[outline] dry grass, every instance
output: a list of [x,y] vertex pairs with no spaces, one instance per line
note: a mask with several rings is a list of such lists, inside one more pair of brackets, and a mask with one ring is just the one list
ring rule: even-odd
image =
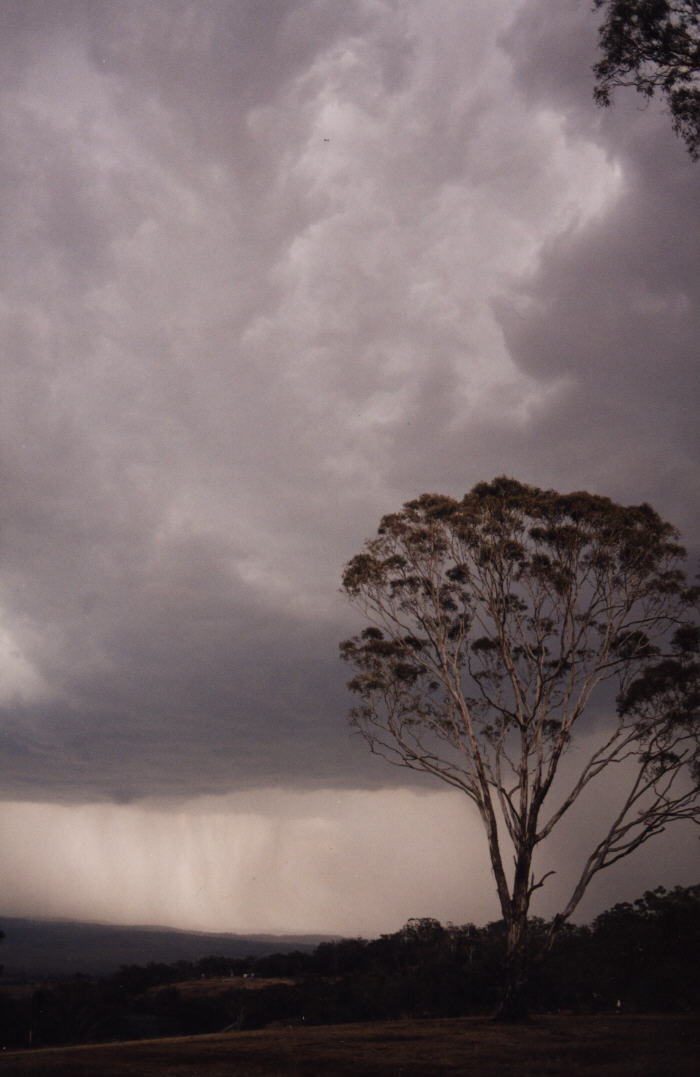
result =
[[0,1059],[0,1072],[11,1077],[167,1077],[389,1077],[439,1077],[456,1074],[471,1077],[556,1077],[695,1077],[700,1059],[700,1031],[696,1017],[591,1016],[587,1017],[556,1016],[537,1019],[527,1026],[503,1027],[481,1018],[392,1022],[372,1024],[296,1028],[15,1053],[5,1052]]
[[[209,977],[177,982],[171,985],[185,998],[208,997],[214,997],[235,990],[247,990],[256,991],[275,986],[293,986],[295,982],[294,978],[272,977],[248,978],[241,976]],[[150,988],[146,991],[147,996],[156,995],[169,985],[160,984]]]

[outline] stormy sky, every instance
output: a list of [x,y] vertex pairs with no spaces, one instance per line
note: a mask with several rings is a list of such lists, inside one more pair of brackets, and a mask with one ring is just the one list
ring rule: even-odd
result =
[[[600,111],[591,100],[597,17],[582,0],[6,0],[0,5],[0,323],[2,332],[0,570],[0,852],[4,881],[0,914],[66,916],[226,930],[302,930],[365,934],[397,929],[412,914],[477,923],[498,915],[478,828],[465,801],[374,760],[347,728],[348,699],[336,644],[358,624],[339,592],[341,570],[383,515],[424,490],[460,494],[499,473],[558,490],[589,489],[629,504],[649,500],[697,552],[700,176],[660,105],[620,92],[612,110]],[[696,882],[697,840],[682,830],[595,883],[584,914],[655,885]],[[591,803],[553,855],[558,872],[536,910],[553,913],[598,809]]]

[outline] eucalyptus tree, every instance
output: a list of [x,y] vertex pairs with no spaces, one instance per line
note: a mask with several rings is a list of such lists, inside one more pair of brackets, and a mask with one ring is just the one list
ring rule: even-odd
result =
[[477,486],[460,500],[427,493],[382,520],[377,534],[345,567],[342,586],[367,623],[359,634],[341,644],[341,654],[355,672],[348,686],[358,699],[350,718],[374,752],[397,765],[429,774],[468,797],[482,823],[508,942],[507,983],[499,1016],[516,1020],[527,1007],[525,956],[531,899],[552,871],[536,876],[534,858],[583,794],[615,770],[616,804],[583,860],[569,896],[551,926],[549,939],[570,918],[594,876],[633,852],[675,820],[699,819],[698,632],[692,619],[699,592],[687,583],[677,531],[647,505],[625,507],[586,492],[561,495],[502,477]]
[[683,139],[692,158],[697,160],[700,155],[700,0],[594,0],[594,7],[604,11],[604,17],[599,29],[600,58],[593,68],[597,80],[593,95],[599,104],[607,106],[611,103],[613,90],[618,87],[631,86],[647,99],[659,94],[666,98],[675,132]]

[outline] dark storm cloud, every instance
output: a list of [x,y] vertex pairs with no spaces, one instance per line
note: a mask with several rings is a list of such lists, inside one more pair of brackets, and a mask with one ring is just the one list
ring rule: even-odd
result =
[[[660,106],[641,107],[633,92],[620,94],[612,110],[602,111],[593,105],[591,66],[596,58],[597,15],[581,4],[552,5],[546,1],[524,4],[499,39],[512,61],[515,100],[526,103],[530,126],[513,134],[510,164],[495,181],[500,210],[539,220],[541,233],[530,263],[521,271],[504,272],[488,300],[502,330],[508,356],[527,380],[500,384],[475,408],[469,391],[456,395],[454,385],[438,376],[426,385],[426,407],[397,438],[404,451],[394,454],[392,477],[396,485],[416,489],[414,477],[432,470],[425,486],[459,492],[485,476],[504,471],[539,485],[593,489],[627,503],[649,501],[681,529],[689,546],[697,546],[698,501],[698,390],[700,190],[698,174]],[[552,153],[528,160],[539,124],[558,126],[564,148],[585,147],[598,159],[587,175],[607,174],[607,186],[597,207],[584,211],[585,194],[560,228],[538,209],[544,197],[555,214],[558,177],[552,177]],[[429,465],[423,462],[424,445],[431,444]]]
[[347,701],[335,647],[353,623],[337,592],[340,571],[383,514],[426,488],[458,494],[503,470],[544,486],[590,487],[628,501],[648,499],[685,527],[695,509],[692,341],[697,339],[697,177],[662,117],[621,106],[603,117],[589,99],[594,24],[578,5],[525,4],[514,23],[512,3],[424,3],[213,2],[91,3],[6,3],[1,14],[2,142],[3,504],[2,537],[3,793],[16,798],[130,799],[150,794],[183,796],[267,785],[364,786],[399,780],[347,735]]
[[74,788],[93,798],[224,791],[260,782],[292,781],[304,759],[303,770],[315,784],[346,783],[365,759],[358,750],[353,765],[352,744],[342,742],[325,706],[338,714],[345,707],[335,673],[335,644],[319,630],[281,612],[261,608],[240,584],[234,586],[222,568],[220,552],[208,550],[205,541],[181,540],[144,571],[118,581],[104,581],[96,594],[86,594],[85,585],[101,585],[89,572],[76,571],[68,594],[55,595],[59,614],[28,655],[48,684],[31,703],[4,707],[4,781],[7,795],[59,796]]
[[689,543],[697,545],[698,501],[698,342],[700,338],[700,187],[697,170],[672,132],[669,116],[654,104],[642,108],[634,93],[620,94],[614,109],[601,113],[590,104],[591,14],[560,11],[552,20],[550,4],[528,5],[506,37],[517,80],[535,107],[561,110],[568,139],[589,138],[599,144],[621,173],[619,190],[598,216],[581,226],[573,225],[545,245],[535,266],[497,306],[510,354],[518,367],[545,384],[562,377],[564,390],[546,411],[543,447],[532,456],[542,466],[546,455],[565,460],[571,479],[595,485],[623,501],[649,500],[683,530]]
[[[289,482],[304,459],[304,431],[280,392],[274,355],[247,361],[232,350],[251,307],[264,316],[271,253],[302,225],[299,199],[280,191],[272,155],[285,156],[285,130],[260,143],[245,134],[251,108],[268,104],[297,67],[353,21],[283,4],[125,5],[75,3],[11,5],[3,12],[6,84],[3,229],[5,316],[3,610],[9,630],[3,764],[5,793],[11,796],[131,797],[158,791],[210,791],[262,780],[291,782],[300,770],[321,783],[347,780],[353,756],[336,712],[343,708],[334,641],[308,614],[284,610],[285,601],[303,600],[282,570],[283,603],[264,599],[265,588],[275,589],[274,564],[258,567],[260,517],[270,512],[273,545],[319,544],[300,533],[305,512]],[[217,188],[220,219],[209,218],[207,183]],[[303,116],[290,138],[306,136]]]

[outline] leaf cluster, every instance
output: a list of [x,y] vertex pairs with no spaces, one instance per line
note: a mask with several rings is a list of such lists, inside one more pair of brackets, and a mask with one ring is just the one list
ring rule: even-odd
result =
[[661,652],[660,643],[680,610],[694,599],[679,564],[684,555],[675,531],[647,505],[626,508],[585,492],[564,495],[529,487],[504,477],[478,485],[460,501],[438,495],[424,495],[381,520],[378,535],[346,566],[343,587],[373,621],[363,632],[341,644],[341,654],[357,671],[348,685],[363,701],[355,720],[373,722],[381,709],[397,734],[420,725],[460,749],[470,728],[503,749],[510,732],[525,732],[528,754],[578,718],[595,682],[620,674],[625,714],[632,712],[644,689],[630,690],[640,669]]
[[593,68],[597,80],[593,96],[599,105],[609,106],[615,87],[631,86],[649,100],[658,92],[665,97],[672,117],[673,129],[684,140],[692,159],[700,157],[700,5],[697,0],[595,0],[595,8],[605,10],[604,20],[599,29],[600,59]]

